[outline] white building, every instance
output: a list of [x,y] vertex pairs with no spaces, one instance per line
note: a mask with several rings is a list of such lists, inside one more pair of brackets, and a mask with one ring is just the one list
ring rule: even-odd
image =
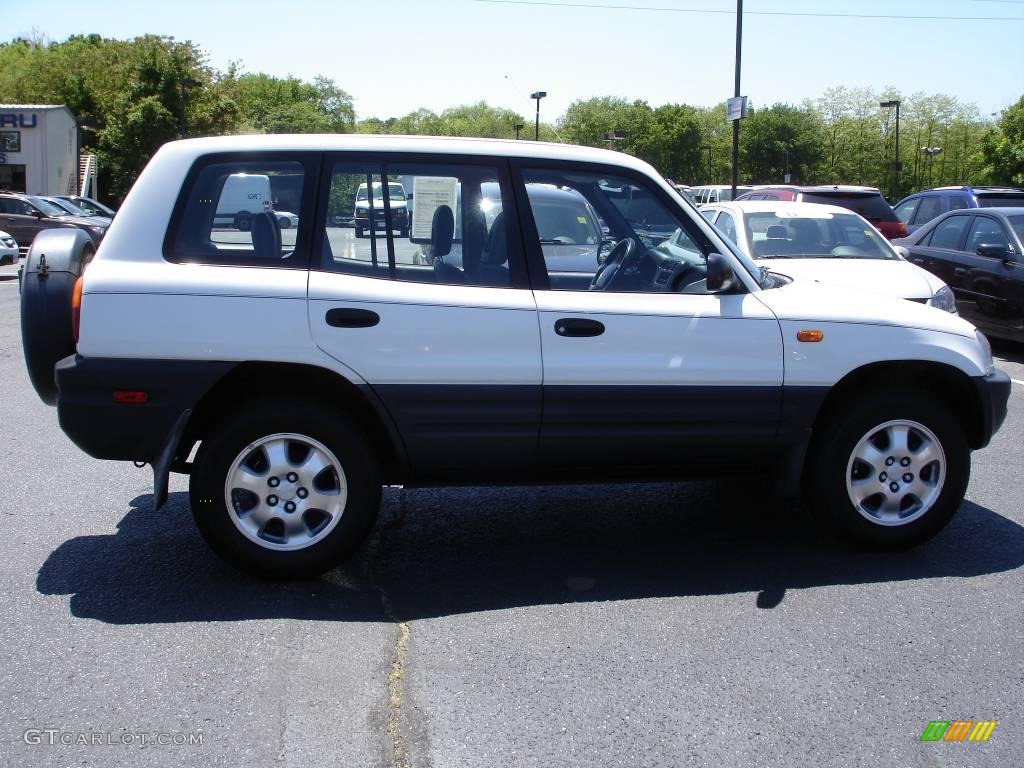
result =
[[77,193],[78,173],[78,139],[75,116],[68,107],[60,105],[22,105],[0,104],[0,189],[40,195],[52,195]]

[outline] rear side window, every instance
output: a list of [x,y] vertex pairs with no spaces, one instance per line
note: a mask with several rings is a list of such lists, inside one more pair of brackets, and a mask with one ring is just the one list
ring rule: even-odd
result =
[[952,216],[937,224],[926,244],[930,247],[951,250],[955,250],[959,247],[964,229],[970,216]]
[[[298,254],[306,180],[303,162],[282,160],[252,161],[233,160],[206,164],[186,182],[170,231],[165,256],[172,261],[209,263],[226,265],[295,266],[300,259]],[[295,226],[296,214],[300,226]]]
[[869,220],[876,221],[894,221],[898,220],[891,207],[879,193],[869,193],[837,191],[833,192],[826,192],[804,193],[802,202],[836,205],[849,209]]
[[[495,166],[452,163],[405,163],[397,162],[338,162],[330,169],[326,226],[322,236],[320,263],[323,270],[364,276],[415,282],[492,287],[511,287],[524,282],[525,275],[514,236],[517,229],[511,209],[511,190],[507,180]],[[563,211],[551,210],[551,227],[559,236],[576,237],[575,229],[563,227]],[[574,216],[570,223],[580,228]]]

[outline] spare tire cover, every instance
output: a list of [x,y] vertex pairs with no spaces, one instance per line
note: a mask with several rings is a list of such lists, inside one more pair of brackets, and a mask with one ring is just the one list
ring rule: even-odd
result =
[[49,405],[56,404],[57,394],[54,367],[59,360],[75,353],[76,345],[73,335],[71,302],[75,283],[94,252],[92,241],[85,231],[77,228],[61,228],[40,231],[35,237],[27,255],[20,281],[21,305],[20,315],[24,355],[30,379],[40,398]]

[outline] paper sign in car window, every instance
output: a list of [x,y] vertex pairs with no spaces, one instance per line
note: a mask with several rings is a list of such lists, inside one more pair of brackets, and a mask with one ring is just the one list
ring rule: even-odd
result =
[[441,205],[448,205],[456,214],[458,180],[453,177],[438,177],[416,176],[414,182],[414,191],[413,198],[415,202],[413,215],[412,238],[429,240],[431,236],[432,221],[435,212]]
[[578,223],[583,224],[587,224],[587,219],[583,216],[578,216],[577,219]]

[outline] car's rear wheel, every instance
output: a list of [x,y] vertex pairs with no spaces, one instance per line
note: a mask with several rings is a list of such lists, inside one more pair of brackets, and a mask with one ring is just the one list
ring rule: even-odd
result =
[[898,390],[886,393],[878,392],[846,405],[828,423],[823,424],[813,447],[808,486],[810,506],[846,539],[875,548],[905,548],[924,542],[938,533],[952,518],[963,500],[970,474],[970,451],[961,426],[946,404],[926,393]]
[[289,229],[291,221],[286,217],[280,217],[278,222],[281,229]]
[[199,530],[214,550],[231,564],[259,575],[275,578],[309,577],[340,564],[359,544],[372,527],[379,505],[381,488],[377,466],[362,433],[337,412],[321,406],[291,401],[261,400],[240,409],[223,421],[200,447],[190,485],[191,507]]
[[235,228],[241,231],[249,231],[252,225],[251,216],[248,212],[241,212],[235,215],[234,222]]
[[355,229],[355,237],[358,238],[363,238],[364,236],[364,232],[363,228],[356,226]]

